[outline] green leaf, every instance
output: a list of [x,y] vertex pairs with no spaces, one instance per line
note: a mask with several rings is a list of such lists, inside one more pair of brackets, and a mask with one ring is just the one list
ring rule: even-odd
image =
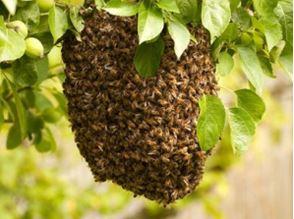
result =
[[[17,12],[16,10],[16,15],[14,16],[13,17],[14,20],[20,20],[29,26],[30,32],[31,30],[31,28],[36,27],[34,26],[39,25],[40,21],[40,10],[36,2],[34,1],[30,2],[26,2],[28,3],[23,7],[18,7]],[[46,20],[47,22],[47,19]]]
[[232,108],[230,109],[229,118],[229,123],[231,131],[231,141],[234,151],[235,152],[240,154],[248,149],[248,146],[251,142],[255,133],[255,124],[251,116],[244,109],[240,108]]
[[79,32],[80,32],[84,29],[84,25],[83,20],[79,13],[80,8],[78,7],[73,7],[71,8],[70,9],[70,18],[73,25],[75,29]]
[[259,32],[255,31],[253,34],[253,36],[252,36],[254,44],[256,51],[260,51],[264,49],[264,45],[265,41],[263,36],[264,35]]
[[163,55],[164,51],[164,42],[160,36],[155,42],[148,43],[146,42],[138,46],[136,52],[134,60],[134,62],[136,69],[141,76],[146,77],[155,76],[158,68],[159,68],[161,60],[161,56]]
[[68,28],[68,22],[66,13],[60,8],[55,6],[51,8],[49,12],[49,16],[48,18],[49,26],[50,30],[55,42],[64,35]]
[[[15,142],[17,142],[21,141],[26,137],[27,133],[27,129],[26,112],[24,108],[23,104],[20,98],[16,88],[14,84],[9,81],[10,86],[12,90],[14,99],[14,102],[7,102],[9,103],[8,105],[12,114],[14,121],[13,127],[17,133],[17,136],[19,136]],[[11,144],[15,147],[19,145]],[[11,134],[12,136],[16,136],[16,134]],[[13,140],[10,141],[14,142]],[[20,141],[19,139],[20,137]]]
[[44,48],[44,53],[48,53],[52,48],[54,45],[54,40],[51,33],[49,32],[45,33],[43,33],[37,34],[35,35],[37,39],[39,39],[42,44]]
[[42,153],[48,152],[54,150],[56,147],[56,143],[52,133],[49,128],[48,129],[47,127],[43,129],[41,135],[41,141],[37,143],[36,144],[35,146],[38,151]]
[[53,92],[53,94],[55,98],[59,105],[58,104],[58,108],[64,113],[62,114],[67,114],[67,100],[63,94],[64,93],[59,92],[55,91],[57,92]]
[[26,121],[25,110],[22,102],[14,85],[11,85],[12,87],[14,98],[15,99],[16,111],[15,123],[16,127],[20,129],[20,133],[21,139],[24,139],[26,137],[27,133],[27,125]]
[[259,56],[258,55],[259,61],[263,70],[264,74],[268,76],[268,77],[275,78],[275,77],[272,66],[268,58],[263,57]]
[[6,27],[2,16],[0,16],[0,62],[7,61],[12,61],[17,59],[23,56],[26,48],[25,41],[22,36],[18,33],[11,29],[7,29]]
[[209,96],[204,96],[199,100],[200,113],[197,125],[197,135],[201,149],[205,151],[207,151],[214,147],[215,145],[218,141],[223,131],[225,122],[225,118],[226,116],[224,107],[221,101],[218,97],[207,95]]
[[256,89],[258,92],[259,94],[262,90],[263,84],[263,71],[260,63],[258,58],[256,54],[252,49],[248,47],[244,47],[240,46],[239,48],[238,46],[238,52],[240,56],[241,64],[242,69],[246,75],[248,79]]
[[181,17],[183,18],[186,23],[197,23],[200,17],[199,12],[198,3],[199,5],[198,0],[176,0],[177,5],[179,9]]
[[261,97],[251,90],[247,89],[236,90],[235,92],[238,98],[238,107],[239,107],[247,111],[253,119],[255,122],[259,122],[262,118],[263,115],[265,111],[265,105]]
[[235,11],[240,4],[241,2],[241,0],[230,0],[231,11],[233,11],[231,12]]
[[105,5],[105,4],[104,0],[95,0],[95,4],[97,9],[99,10],[103,8]]
[[17,84],[24,86],[31,86],[39,82],[39,83],[48,78],[48,62],[47,57],[37,59],[33,59],[26,56],[25,56],[20,59],[14,62],[12,66],[14,79]]
[[49,69],[48,57],[43,57],[45,58],[35,59],[34,64],[36,68],[37,76],[38,80],[37,83],[41,83],[42,82],[46,79],[48,78],[49,74],[48,67]]
[[58,110],[60,109],[53,108],[49,108],[45,110],[44,110],[42,114],[42,116],[46,122],[51,123],[56,123],[61,119],[62,115],[60,111]]
[[236,40],[238,37],[238,28],[237,24],[233,23],[230,23],[227,27],[223,34],[222,34],[220,38],[222,39],[220,40],[228,41],[230,42]]
[[34,85],[37,81],[38,79],[36,66],[34,60],[25,56],[20,59],[14,62],[13,65],[13,69],[14,81],[18,84],[24,86],[29,86]]
[[103,9],[110,13],[110,14],[118,16],[133,16],[137,14],[138,12],[138,4],[136,3],[128,2],[120,0],[110,0]]
[[36,97],[35,101],[36,109],[42,112],[47,109],[53,107],[53,104],[51,102],[43,93],[39,92],[35,92],[35,99]]
[[216,71],[219,75],[224,76],[225,76],[231,72],[234,66],[234,61],[232,57],[229,53],[225,52],[223,52],[219,54],[218,64],[216,66]]
[[174,46],[176,55],[177,55],[178,59],[180,59],[180,58],[185,50],[186,50],[190,42],[190,33],[186,26],[176,19],[172,19],[174,20],[169,21],[168,26],[168,30],[170,35],[174,42]]
[[155,7],[149,2],[150,3],[143,2],[140,6],[139,10],[138,23],[138,27],[139,41],[141,45],[143,42],[151,40],[157,37],[162,31],[164,26],[164,22],[161,10]]
[[292,46],[293,44],[293,1],[291,0],[280,0],[278,3],[276,8],[275,9],[275,14],[279,17],[280,23],[281,23],[283,28],[284,38],[288,44]]
[[16,10],[17,2],[17,0],[2,0],[3,3],[11,15],[14,15]]
[[211,35],[211,40],[212,42],[224,32],[228,25],[230,21],[231,15],[230,6],[230,2],[227,0],[221,0],[223,1],[215,0],[203,0],[202,3],[202,14],[201,14],[203,26],[208,29]]
[[251,18],[248,12],[242,7],[238,8],[237,9],[232,15],[232,21],[239,26],[240,29],[243,30],[247,31],[251,26]]
[[289,75],[292,79],[293,69],[293,49],[292,47],[288,45],[287,47],[287,44],[281,55],[279,59],[279,62],[282,67]]
[[273,48],[270,52],[270,60],[275,63],[276,62],[278,61],[286,45],[286,42],[284,41],[280,41],[280,43]]
[[253,4],[255,9],[260,16],[265,17],[269,17],[273,16],[274,12],[275,7],[276,8],[278,1],[279,0],[253,0]]
[[40,117],[42,116],[37,116],[33,114],[30,112],[28,112],[27,115],[28,131],[30,133],[37,133],[41,131],[39,130],[42,130],[44,126],[44,122],[42,118]]
[[180,13],[180,11],[177,4],[176,0],[159,0],[157,3],[158,7],[164,10],[177,13]]
[[278,45],[281,40],[283,39],[283,35],[282,28],[278,20],[274,17],[269,17],[271,18],[264,18],[260,20],[264,27],[264,32],[269,50],[270,51],[274,46]]
[[7,149],[14,149],[20,145],[21,145],[22,141],[21,132],[19,126],[15,125],[13,125],[9,130],[7,137],[6,144]]

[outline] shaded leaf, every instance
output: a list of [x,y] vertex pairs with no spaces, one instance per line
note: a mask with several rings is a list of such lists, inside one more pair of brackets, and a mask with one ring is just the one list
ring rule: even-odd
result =
[[262,118],[262,117],[265,112],[265,104],[261,97],[256,94],[256,93],[249,89],[243,89],[235,91],[235,92],[238,98],[238,107],[242,108],[248,112],[255,122],[259,122]]
[[13,18],[16,20],[20,20],[30,26],[29,30],[37,25],[38,26],[40,22],[40,11],[38,6],[36,2],[34,1],[30,2],[26,2],[28,3],[24,6],[18,8],[16,14]]
[[197,1],[199,0],[176,0],[177,5],[179,9],[181,17],[183,18],[186,23],[197,23],[200,19],[200,15],[198,7],[199,2]]
[[148,43],[146,42],[138,46],[136,52],[134,62],[136,69],[140,75],[144,77],[148,77],[156,75],[156,72],[159,66],[160,66],[161,58],[164,52],[164,42],[160,36],[155,42]]
[[37,143],[35,145],[36,149],[40,152],[43,153],[51,151],[55,149],[56,147],[56,143],[52,133],[48,127],[46,127],[42,130],[41,135],[41,140]]
[[16,125],[13,125],[9,130],[7,137],[6,145],[7,149],[14,149],[19,146],[21,145],[22,141],[21,132],[20,128]]
[[272,65],[269,60],[268,58],[262,57],[260,56],[258,57],[262,68],[263,69],[263,73],[269,77],[274,78],[275,78],[274,72],[272,66]]

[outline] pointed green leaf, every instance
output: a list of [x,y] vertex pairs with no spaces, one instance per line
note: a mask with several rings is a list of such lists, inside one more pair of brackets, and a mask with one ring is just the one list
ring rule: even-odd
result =
[[263,73],[267,76],[273,78],[277,77],[275,76],[274,73],[272,66],[272,65],[269,60],[268,58],[260,56],[258,56],[261,66],[263,70]]
[[190,33],[186,26],[176,19],[172,20],[168,23],[168,30],[170,35],[174,42],[174,46],[176,55],[177,55],[178,59],[180,59],[180,58],[185,50],[186,50],[190,42]]
[[61,9],[62,8],[56,7],[55,6],[50,9],[49,14],[48,20],[49,24],[50,31],[54,39],[54,43],[55,42],[64,35],[68,28],[68,23],[67,16],[66,12]]
[[139,43],[142,44],[143,42],[151,40],[157,37],[162,31],[164,26],[164,22],[161,10],[151,5],[151,3],[145,3],[145,2],[141,4],[139,11],[138,21],[138,25]]
[[278,45],[281,40],[283,39],[283,35],[282,28],[279,22],[276,18],[272,16],[273,17],[268,18],[264,18],[260,20],[264,27],[264,32],[269,50],[270,51],[274,46]]
[[230,109],[229,118],[229,122],[231,133],[231,141],[233,148],[235,152],[240,154],[248,149],[248,146],[251,142],[255,133],[255,125],[254,121],[250,115],[244,109],[240,108],[232,108]]
[[246,75],[248,79],[256,89],[258,92],[259,93],[261,92],[263,85],[263,71],[260,63],[256,53],[255,54],[254,50],[248,47],[240,47],[242,46],[238,47],[238,52],[240,56],[241,64],[242,69]]
[[225,118],[226,116],[224,107],[221,101],[218,97],[209,95],[207,96],[203,96],[200,100],[199,102],[200,112],[199,118],[197,124],[197,135],[201,149],[205,151],[210,150],[218,141],[223,131],[225,122]]
[[261,97],[257,95],[254,91],[247,89],[236,90],[235,92],[238,98],[238,107],[242,108],[248,112],[255,122],[259,122],[262,118],[263,115],[265,111],[265,105]]
[[75,29],[79,32],[80,32],[84,29],[84,25],[82,17],[79,14],[79,12],[80,8],[78,7],[73,7],[71,8],[70,9],[70,19]]
[[17,91],[16,90],[16,89],[13,84],[12,87],[12,88],[15,101],[16,109],[16,113],[15,124],[19,127],[21,136],[21,139],[24,139],[26,137],[27,133],[27,125],[26,121],[25,110],[22,102]]
[[148,77],[156,75],[157,70],[160,65],[161,59],[162,54],[163,56],[164,50],[164,42],[160,36],[155,42],[148,43],[146,42],[138,46],[136,52],[134,62],[136,69],[140,75],[144,77]]
[[42,130],[41,134],[41,138],[40,142],[36,143],[36,145],[35,146],[38,151],[42,153],[48,152],[54,150],[56,147],[56,143],[52,133],[50,129],[46,127]]
[[202,3],[202,14],[201,14],[203,26],[208,29],[211,35],[211,40],[212,42],[224,32],[228,25],[230,21],[231,15],[230,4],[229,0],[221,0],[223,1],[215,0],[203,0]]
[[14,149],[20,145],[21,145],[22,142],[21,131],[19,127],[20,126],[14,125],[9,129],[9,131],[7,136],[6,145],[7,149]]

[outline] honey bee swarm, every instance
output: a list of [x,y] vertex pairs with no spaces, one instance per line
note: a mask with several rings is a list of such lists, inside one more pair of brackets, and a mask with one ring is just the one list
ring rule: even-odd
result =
[[118,17],[94,10],[92,12],[83,14],[85,21],[85,29],[81,32],[81,42],[69,33],[65,38],[63,44],[63,58],[66,65],[66,79],[63,85],[65,94],[68,100],[68,111],[78,148],[90,167],[96,181],[100,182],[110,180],[137,195],[142,195],[149,199],[168,204],[192,192],[201,180],[207,153],[201,150],[198,144],[196,132],[196,123],[199,112],[198,101],[203,94],[216,94],[217,86],[214,73],[215,68],[210,55],[210,47],[208,33],[201,27],[190,30],[196,37],[199,44],[192,43],[178,62],[173,47],[173,42],[168,35],[164,33],[165,49],[157,75],[150,78],[143,78],[136,72],[133,61],[138,42],[136,17]]

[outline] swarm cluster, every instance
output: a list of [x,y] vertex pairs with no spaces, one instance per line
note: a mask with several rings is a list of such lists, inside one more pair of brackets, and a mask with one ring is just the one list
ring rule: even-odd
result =
[[199,44],[192,43],[178,62],[174,51],[173,42],[168,35],[164,36],[165,44],[165,51],[157,76],[149,78],[143,78],[136,72],[133,62],[135,51],[138,44],[136,17],[118,17],[94,10],[93,12],[84,15],[85,23],[85,28],[81,34],[81,42],[71,35],[65,37],[63,45],[63,58],[66,64],[66,79],[64,83],[64,92],[68,100],[69,116],[79,150],[88,163],[96,180],[100,182],[110,180],[137,195],[143,195],[147,198],[166,204],[170,203],[192,192],[201,179],[207,154],[201,150],[198,144],[196,133],[196,121],[199,113],[198,102],[200,97],[205,94],[215,94],[217,87],[214,74],[214,65],[211,60],[208,35],[202,27],[192,30]]

